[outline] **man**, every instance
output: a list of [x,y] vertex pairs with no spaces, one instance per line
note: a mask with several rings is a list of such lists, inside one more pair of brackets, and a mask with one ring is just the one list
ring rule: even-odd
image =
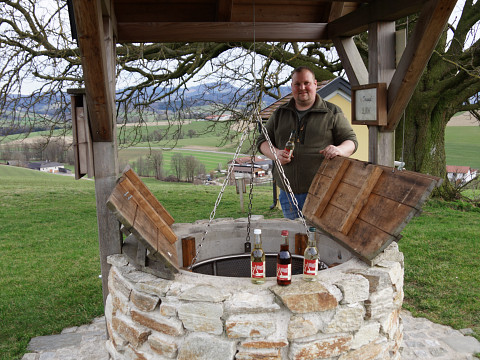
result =
[[[348,157],[356,151],[358,144],[355,133],[339,107],[322,99],[317,93],[317,83],[313,71],[307,67],[298,67],[292,73],[292,98],[289,103],[281,106],[273,113],[265,125],[277,156],[289,181],[300,210],[302,209],[311,183],[323,159],[331,159],[337,156]],[[274,177],[280,189],[279,198],[285,218],[294,219],[298,217],[297,210],[294,206],[280,178],[278,168],[274,169]],[[274,161],[274,155],[271,151],[265,137],[261,134],[257,141],[257,146],[260,152]],[[295,133],[295,146],[292,158],[284,148],[293,129]]]

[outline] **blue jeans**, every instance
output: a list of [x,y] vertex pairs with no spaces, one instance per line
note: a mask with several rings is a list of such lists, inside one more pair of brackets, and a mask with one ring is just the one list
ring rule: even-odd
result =
[[[282,209],[285,218],[291,219],[295,219],[299,217],[297,210],[291,198],[291,195],[284,191],[285,190],[280,189],[279,199]],[[299,194],[294,194],[295,197],[298,203],[299,210],[302,210],[304,204],[308,193],[303,193]]]

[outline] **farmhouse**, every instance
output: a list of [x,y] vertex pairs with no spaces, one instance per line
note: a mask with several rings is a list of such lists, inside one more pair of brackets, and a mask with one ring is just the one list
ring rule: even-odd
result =
[[[233,166],[232,178],[230,179],[230,183],[233,184],[235,178],[250,178],[250,176],[252,169],[251,157],[247,156],[245,157],[240,157],[234,160],[228,161],[228,167]],[[253,172],[255,178],[263,177],[271,173],[272,163],[271,159],[266,159],[262,157],[254,157],[254,167]]]
[[467,183],[471,181],[477,177],[478,169],[474,169],[468,166],[457,166],[447,165],[446,168],[447,173],[447,177],[449,181],[458,185]]
[[31,169],[40,171],[45,172],[53,173],[57,173],[63,171],[59,169],[64,169],[64,165],[60,163],[56,162],[51,162],[47,160],[48,161],[40,162],[32,162],[28,164],[28,168]]

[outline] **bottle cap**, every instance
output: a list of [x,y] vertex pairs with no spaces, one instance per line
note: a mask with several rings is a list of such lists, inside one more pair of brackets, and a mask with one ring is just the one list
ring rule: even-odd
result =
[[254,234],[261,234],[261,229],[254,229]]
[[289,232],[288,234],[288,230],[282,230],[281,235],[284,236],[288,236]]
[[316,228],[314,227],[309,227],[309,232],[315,232],[316,230]]

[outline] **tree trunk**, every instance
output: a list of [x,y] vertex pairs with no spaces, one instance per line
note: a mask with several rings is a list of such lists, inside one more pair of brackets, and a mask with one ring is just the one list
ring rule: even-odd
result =
[[453,114],[447,110],[449,106],[448,102],[442,100],[433,92],[429,92],[423,93],[417,89],[405,112],[405,119],[400,122],[397,128],[395,141],[396,145],[396,159],[401,161],[403,153],[403,159],[406,169],[422,173],[434,175],[444,179],[443,184],[433,192],[433,196],[440,196],[445,199],[452,199],[456,197],[456,192],[454,188],[446,178],[445,130],[449,119]]

